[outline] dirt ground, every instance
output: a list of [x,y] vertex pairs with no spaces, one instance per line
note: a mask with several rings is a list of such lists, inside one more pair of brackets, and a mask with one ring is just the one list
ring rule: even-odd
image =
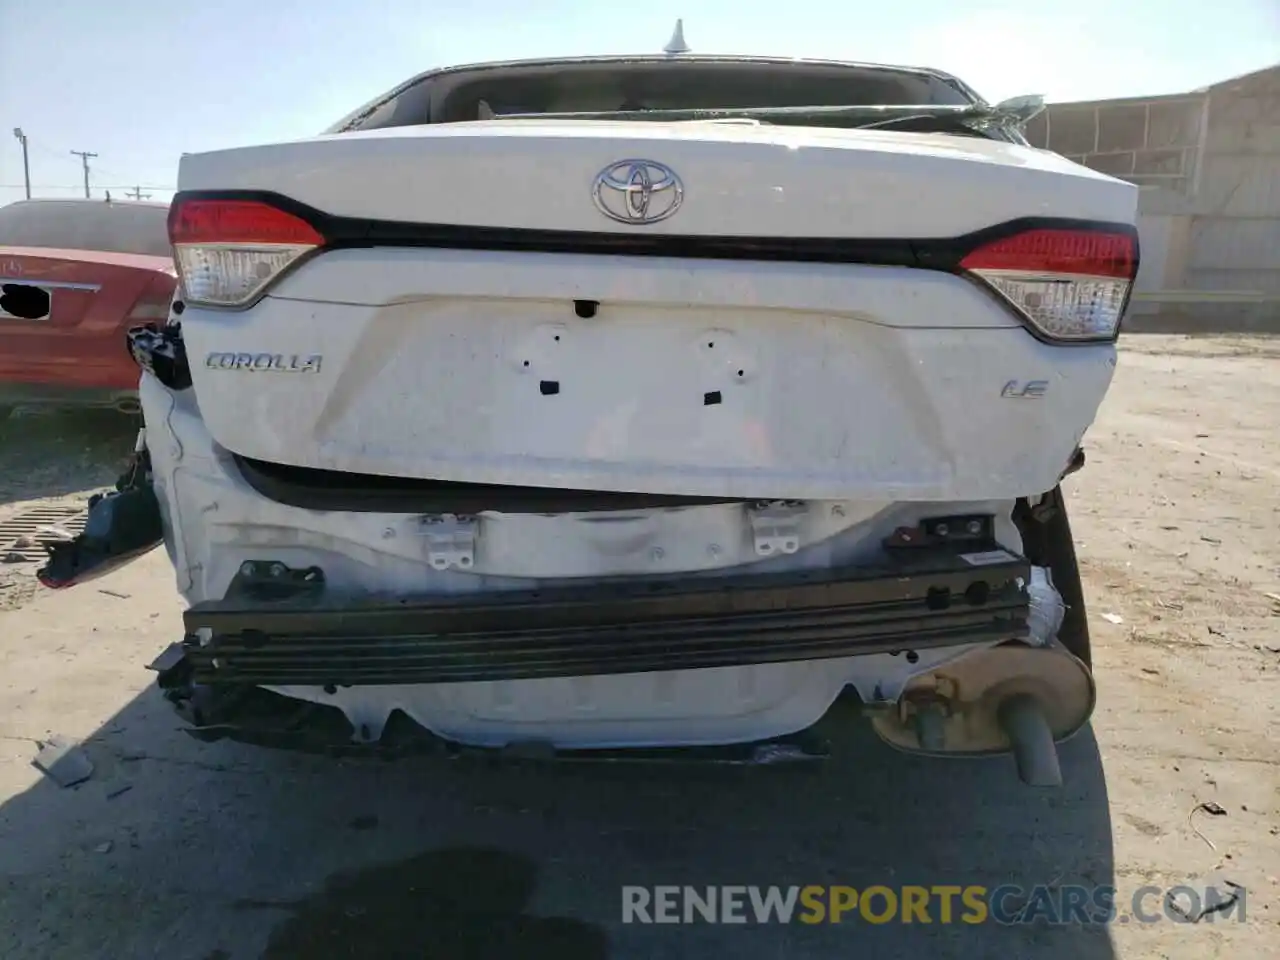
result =
[[[145,665],[178,634],[180,610],[166,556],[160,549],[104,579],[60,595],[36,588],[30,563],[0,564],[0,956],[8,960],[332,958],[708,957],[1057,958],[1064,960],[1264,960],[1280,942],[1280,372],[1280,339],[1144,337],[1126,339],[1115,385],[1087,442],[1088,465],[1068,483],[1092,622],[1100,701],[1091,727],[1063,747],[1064,789],[1041,793],[1018,785],[1010,761],[924,761],[893,754],[850,717],[835,715],[836,755],[818,770],[681,771],[459,767],[426,760],[388,764],[315,759],[189,739],[152,687]],[[620,923],[623,884],[925,884],[1115,885],[1118,905],[1141,886],[1201,885],[1226,878],[1247,889],[1245,922],[984,925],[638,926]],[[41,498],[76,500],[113,479],[132,442],[130,425],[108,417],[0,423],[0,522]],[[55,732],[82,739],[97,769],[86,784],[61,790],[31,766],[39,740]],[[1210,800],[1224,812],[1189,814]]]

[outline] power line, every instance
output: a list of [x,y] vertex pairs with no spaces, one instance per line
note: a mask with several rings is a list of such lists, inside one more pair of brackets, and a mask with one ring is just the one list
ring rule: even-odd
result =
[[[54,148],[46,143],[31,136],[30,143],[33,150],[41,154],[47,155],[49,160],[64,163],[69,162],[65,159],[67,155],[63,150]],[[93,169],[95,173],[113,179],[123,180],[126,175],[121,172],[104,167],[99,163],[94,163]]]
[[66,163],[65,156],[60,150],[56,150],[36,139],[30,138],[31,146],[39,153],[47,155],[50,159],[62,163]]
[[[31,139],[31,146],[43,154],[47,154],[50,160],[65,162],[66,154],[54,149],[39,141]],[[100,177],[104,176],[123,181],[125,174],[106,168],[99,164],[94,164],[93,169]]]
[[125,191],[125,195],[130,197],[135,200],[150,199],[151,195],[150,193],[142,193],[142,188],[140,185],[136,185],[132,191]]
[[[128,183],[99,184],[100,189],[120,190],[127,192],[139,187],[143,190],[165,192],[176,192],[177,188],[173,185],[144,184]],[[64,184],[31,183],[32,190],[68,190],[83,191],[83,184],[63,183]],[[9,189],[24,190],[25,183],[0,183],[0,189]]]
[[70,153],[81,157],[83,169],[84,181],[84,194],[86,199],[91,197],[90,191],[89,178],[90,170],[89,159],[99,157],[96,153],[84,151],[71,150]]

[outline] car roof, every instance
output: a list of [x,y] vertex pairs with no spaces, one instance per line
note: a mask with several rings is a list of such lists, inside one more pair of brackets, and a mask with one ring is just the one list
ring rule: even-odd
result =
[[97,199],[39,198],[19,201],[0,207],[0,245],[11,247],[34,247],[56,249],[92,250],[155,256],[171,256],[166,225],[168,204],[142,201],[108,201]]

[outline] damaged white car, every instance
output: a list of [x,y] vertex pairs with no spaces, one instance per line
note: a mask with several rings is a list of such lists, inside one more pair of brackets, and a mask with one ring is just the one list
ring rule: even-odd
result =
[[1087,622],[1060,480],[1084,461],[1080,445],[1113,376],[1118,331],[1138,266],[1135,187],[1027,145],[1019,130],[1035,103],[988,104],[959,80],[937,71],[858,64],[683,54],[516,62],[437,70],[411,79],[315,139],[184,156],[168,226],[182,286],[166,323],[132,331],[145,423],[134,471],[92,506],[85,536],[54,551],[41,579],[69,586],[164,540],[187,606],[183,639],[156,662],[161,685],[199,736],[340,752],[485,747],[530,754],[733,747],[758,761],[805,753],[803,736],[847,689],[856,692],[880,737],[899,749],[939,755],[1014,754],[1024,781],[1060,783],[1054,743],[1082,728],[1094,707]]

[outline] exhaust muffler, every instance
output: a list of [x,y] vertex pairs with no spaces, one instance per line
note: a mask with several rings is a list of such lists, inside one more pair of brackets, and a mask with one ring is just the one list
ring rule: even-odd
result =
[[1036,786],[1060,786],[1062,779],[1055,746],[1081,729],[1091,717],[1096,700],[1096,687],[1089,668],[1059,644],[1038,647],[1012,643],[979,650],[909,680],[892,709],[876,712],[871,719],[877,734],[889,744],[904,751],[939,756],[986,756],[1013,753],[1022,782]]

